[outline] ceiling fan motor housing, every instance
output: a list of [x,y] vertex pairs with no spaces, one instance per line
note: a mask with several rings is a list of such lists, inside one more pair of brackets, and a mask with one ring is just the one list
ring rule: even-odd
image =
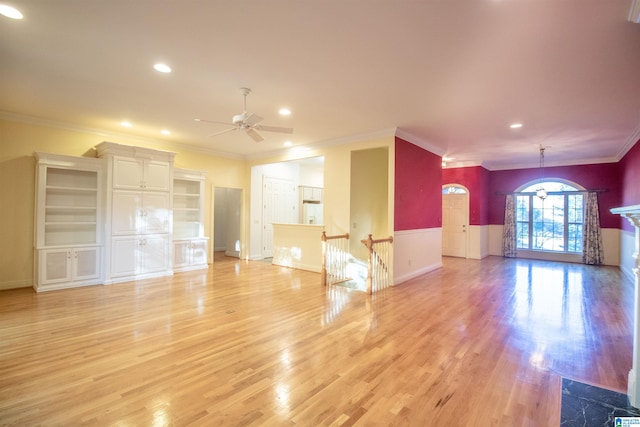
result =
[[243,114],[234,115],[232,121],[233,124],[236,125],[243,125],[247,117],[247,113],[245,112],[241,113]]

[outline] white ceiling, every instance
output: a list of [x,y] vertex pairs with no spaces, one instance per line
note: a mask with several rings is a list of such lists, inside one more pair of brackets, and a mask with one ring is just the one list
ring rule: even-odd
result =
[[[283,149],[282,142],[289,138],[295,145],[318,145],[399,130],[400,134],[455,160],[449,165],[483,165],[491,170],[538,165],[538,145],[547,146],[546,165],[617,161],[640,136],[640,25],[627,21],[631,0],[321,0],[197,0],[10,0],[26,17],[18,22],[0,16],[0,109],[4,117],[41,121],[165,141],[250,158]],[[293,135],[262,132],[266,140],[257,144],[241,131],[209,138],[227,126],[193,121],[195,117],[227,122],[242,110],[240,87],[249,87],[248,110],[265,118],[262,124],[295,128]],[[172,74],[161,74],[151,68],[155,62],[165,62],[173,68]],[[285,119],[276,112],[285,105],[294,113]],[[521,121],[525,127],[513,131],[507,125]],[[128,120],[135,126],[122,129],[120,121]],[[164,128],[171,130],[170,136],[159,135]]]

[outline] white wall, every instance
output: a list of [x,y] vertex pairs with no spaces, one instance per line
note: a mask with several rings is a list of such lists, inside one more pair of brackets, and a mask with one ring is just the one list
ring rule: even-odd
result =
[[393,248],[394,260],[394,284],[397,285],[420,275],[442,267],[442,228],[395,231],[394,235]]
[[324,188],[324,160],[322,163],[318,166],[308,166],[305,162],[299,169],[299,185],[302,186]]
[[[299,175],[300,167],[294,162],[279,162],[255,166],[251,168],[250,201],[250,231],[249,254],[249,259],[256,260],[263,259],[262,250],[262,234],[263,230],[262,217],[262,193],[263,177],[291,180],[296,188],[299,184]],[[297,218],[298,213],[294,214]]]

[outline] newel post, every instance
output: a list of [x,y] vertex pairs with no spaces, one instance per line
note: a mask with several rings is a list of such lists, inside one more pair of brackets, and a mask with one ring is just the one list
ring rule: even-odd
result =
[[322,234],[321,238],[322,244],[322,255],[321,278],[321,284],[324,286],[328,285],[327,284],[327,280],[326,257],[326,252],[327,240],[326,231],[323,231]]
[[634,316],[633,323],[633,351],[632,368],[629,373],[628,378],[628,396],[630,403],[633,407],[640,408],[640,380],[639,376],[640,362],[640,289],[639,291],[640,282],[640,205],[610,209],[612,213],[620,215],[626,218],[635,227],[635,248],[632,256],[634,260]]
[[367,239],[361,241],[363,242],[368,249],[368,271],[366,281],[366,290],[368,294],[372,294],[372,283],[373,277],[372,279],[373,263],[373,243],[372,234],[369,234]]

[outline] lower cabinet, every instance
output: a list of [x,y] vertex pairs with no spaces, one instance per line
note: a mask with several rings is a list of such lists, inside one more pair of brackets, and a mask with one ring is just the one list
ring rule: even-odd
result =
[[111,276],[119,281],[164,275],[172,269],[169,263],[170,240],[168,235],[147,235],[125,236],[113,237],[112,241],[111,262]]
[[97,246],[88,246],[84,247],[79,247],[48,249],[38,250],[38,273],[36,287],[37,291],[51,290],[84,285],[97,284],[101,282],[100,262],[101,252],[101,247]]
[[198,239],[180,240],[173,240],[173,271],[184,271],[208,268],[207,257],[208,239],[204,238],[196,238]]

